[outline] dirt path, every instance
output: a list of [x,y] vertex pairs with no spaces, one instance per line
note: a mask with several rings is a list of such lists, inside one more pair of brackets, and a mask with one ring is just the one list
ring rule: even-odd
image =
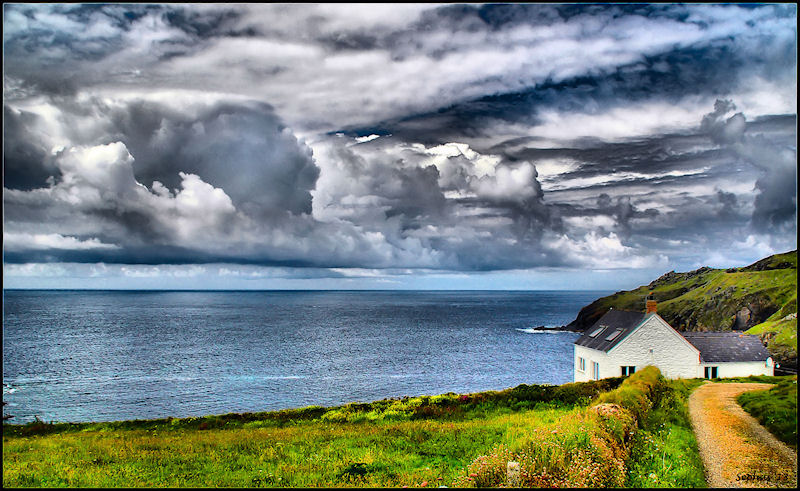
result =
[[706,478],[709,486],[718,488],[735,487],[795,487],[797,482],[797,455],[793,450],[778,440],[736,403],[736,397],[744,391],[768,389],[773,385],[757,383],[707,383],[695,390],[689,398],[689,411],[700,451],[706,470]]

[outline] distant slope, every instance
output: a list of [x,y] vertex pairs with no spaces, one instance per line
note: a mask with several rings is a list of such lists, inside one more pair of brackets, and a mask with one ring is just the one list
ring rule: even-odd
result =
[[658,313],[674,327],[681,331],[720,331],[737,330],[760,335],[775,359],[784,364],[796,366],[797,352],[797,322],[796,318],[797,276],[797,250],[764,258],[749,266],[724,270],[705,267],[689,272],[681,273],[669,272],[649,284],[630,291],[622,291],[599,299],[582,309],[575,320],[568,325],[568,329],[582,331],[589,327],[610,308],[624,310],[643,311],[646,296],[651,290],[658,304]]

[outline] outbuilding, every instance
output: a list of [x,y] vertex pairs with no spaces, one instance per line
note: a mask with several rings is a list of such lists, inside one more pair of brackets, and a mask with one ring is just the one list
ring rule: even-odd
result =
[[747,335],[736,332],[684,332],[682,336],[700,351],[700,366],[698,376],[706,378],[750,376],[748,375],[774,375],[773,361],[765,347],[757,336]]
[[629,375],[648,365],[657,366],[666,378],[711,378],[774,374],[774,365],[772,359],[758,337],[732,332],[678,332],[657,314],[656,302],[648,296],[645,313],[610,309],[588,329],[574,344],[574,382],[596,380],[609,377]]

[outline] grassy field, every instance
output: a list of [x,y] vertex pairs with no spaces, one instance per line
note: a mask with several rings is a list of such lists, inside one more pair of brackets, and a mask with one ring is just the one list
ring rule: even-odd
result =
[[765,391],[754,391],[741,394],[737,399],[738,403],[779,439],[796,450],[797,446],[797,376],[780,379],[775,387]]
[[[387,400],[328,408],[316,407],[261,413],[233,414],[195,418],[72,424],[39,422],[3,426],[3,486],[16,487],[418,487],[478,487],[511,485],[505,466],[510,460],[520,463],[520,485],[539,487],[706,487],[703,468],[688,416],[687,395],[704,380],[666,380],[651,366],[629,377],[557,386],[522,385],[512,389],[463,395],[453,394]],[[796,377],[751,377],[739,381],[764,381],[779,384],[754,399],[763,414],[776,414],[793,395],[794,406],[781,419],[791,419],[796,426]]]
[[291,486],[296,487],[344,486],[386,486],[419,485],[423,482],[451,484],[461,469],[477,454],[501,442],[512,442],[529,429],[552,423],[574,409],[570,408],[542,408],[510,413],[499,411],[484,418],[449,422],[429,420],[373,423],[366,421],[360,423],[309,421],[282,427],[271,424],[249,424],[239,428],[202,430],[163,427],[150,430],[94,430],[8,439],[3,443],[3,485],[8,486],[108,486],[205,487]]
[[498,444],[514,445],[534,429],[548,425],[585,406],[595,395],[618,386],[622,379],[557,386],[522,386],[504,391],[462,395],[452,394],[381,401],[330,408],[317,407],[267,413],[112,423],[3,425],[3,486],[48,487],[63,486],[94,487],[310,487],[451,485],[477,455],[488,452]]

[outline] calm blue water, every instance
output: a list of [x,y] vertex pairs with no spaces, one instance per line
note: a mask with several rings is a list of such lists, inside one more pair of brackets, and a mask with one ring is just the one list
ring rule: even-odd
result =
[[221,292],[4,291],[3,336],[4,413],[14,415],[13,423],[27,422],[37,416],[44,421],[104,421],[262,411],[311,405],[333,405],[391,397],[503,389],[523,383],[564,384],[572,379],[572,343],[578,335],[568,332],[531,332],[532,326],[561,326],[574,319],[581,307],[608,292],[369,292],[365,291]]

